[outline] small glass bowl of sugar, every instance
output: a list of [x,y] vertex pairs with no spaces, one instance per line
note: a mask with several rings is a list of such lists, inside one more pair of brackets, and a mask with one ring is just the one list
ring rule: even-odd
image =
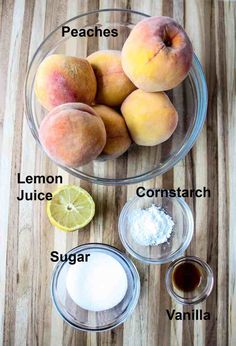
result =
[[112,329],[126,321],[133,311],[138,301],[140,292],[140,278],[135,266],[127,256],[114,247],[105,244],[93,243],[89,243],[77,247],[68,252],[66,256],[76,255],[80,260],[84,258],[87,261],[78,261],[72,264],[67,261],[58,263],[55,268],[52,277],[51,292],[53,303],[63,320],[75,328],[84,331],[93,331],[97,332]]
[[190,244],[193,234],[193,230],[194,226],[192,213],[187,203],[180,197],[171,197],[168,193],[164,196],[153,194],[152,197],[145,196],[141,197],[135,197],[127,202],[122,209],[119,219],[119,235],[122,243],[125,248],[132,256],[145,263],[161,264],[170,262],[181,256]]

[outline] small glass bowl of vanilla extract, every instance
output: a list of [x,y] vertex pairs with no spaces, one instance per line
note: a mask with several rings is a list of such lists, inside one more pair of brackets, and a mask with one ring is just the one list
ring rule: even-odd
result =
[[168,268],[166,274],[166,286],[167,290],[171,297],[181,304],[188,305],[193,305],[198,304],[206,299],[210,294],[213,288],[214,283],[214,279],[213,272],[211,268],[206,262],[199,258],[194,256],[188,256],[179,258],[171,263]]

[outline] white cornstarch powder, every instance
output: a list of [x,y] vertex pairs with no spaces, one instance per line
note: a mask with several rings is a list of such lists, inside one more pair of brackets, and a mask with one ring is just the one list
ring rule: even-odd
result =
[[169,239],[173,230],[174,223],[170,215],[167,214],[162,208],[152,204],[152,206],[146,209],[141,209],[141,208],[133,210],[130,214],[128,220],[129,225],[133,239],[139,244],[144,246],[157,245],[164,243]]

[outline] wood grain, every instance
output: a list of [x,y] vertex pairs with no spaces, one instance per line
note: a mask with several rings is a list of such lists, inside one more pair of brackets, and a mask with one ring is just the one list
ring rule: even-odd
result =
[[[78,346],[133,345],[140,346],[173,345],[216,346],[236,345],[236,250],[235,210],[236,202],[236,152],[235,45],[235,25],[236,1],[198,0],[118,0],[112,1],[100,0],[10,0],[0,2],[1,33],[0,48],[0,208],[0,345],[39,345],[45,346],[74,345]],[[61,320],[52,305],[50,297],[50,283],[53,266],[49,259],[52,249],[64,252],[79,244],[87,242],[105,242],[122,249],[117,230],[118,216],[126,200],[135,194],[136,185],[116,187],[101,186],[78,180],[57,167],[39,150],[29,130],[24,112],[23,99],[23,88],[26,71],[33,54],[45,36],[61,23],[78,14],[96,9],[109,7],[134,9],[152,15],[168,15],[174,17],[184,26],[192,41],[195,51],[203,66],[207,80],[209,95],[208,115],[203,131],[191,152],[169,172],[162,176],[139,185],[147,187],[199,187],[206,186],[211,189],[212,197],[208,199],[187,199],[194,214],[195,228],[194,238],[187,252],[205,258],[214,270],[215,284],[212,294],[201,307],[211,313],[211,321],[169,321],[164,310],[169,307],[181,311],[190,310],[172,301],[165,290],[164,281],[166,266],[147,266],[134,260],[140,274],[142,285],[140,301],[131,318],[123,325],[112,331],[99,334],[77,332]],[[19,189],[16,178],[19,171],[23,176],[37,174],[61,174],[65,183],[76,183],[87,189],[94,197],[97,203],[97,216],[87,229],[79,233],[68,234],[52,229],[46,216],[44,203],[25,201],[18,203],[16,199]],[[42,186],[43,191],[53,190],[56,186]],[[31,191],[34,186],[27,185],[26,190]]]

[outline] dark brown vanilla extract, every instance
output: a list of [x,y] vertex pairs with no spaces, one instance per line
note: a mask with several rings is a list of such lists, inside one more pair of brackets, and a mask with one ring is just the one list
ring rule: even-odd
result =
[[183,262],[176,266],[174,270],[172,278],[174,286],[180,290],[186,292],[190,292],[195,290],[199,285],[201,281],[202,276],[201,272],[197,267],[195,264],[188,262]]

